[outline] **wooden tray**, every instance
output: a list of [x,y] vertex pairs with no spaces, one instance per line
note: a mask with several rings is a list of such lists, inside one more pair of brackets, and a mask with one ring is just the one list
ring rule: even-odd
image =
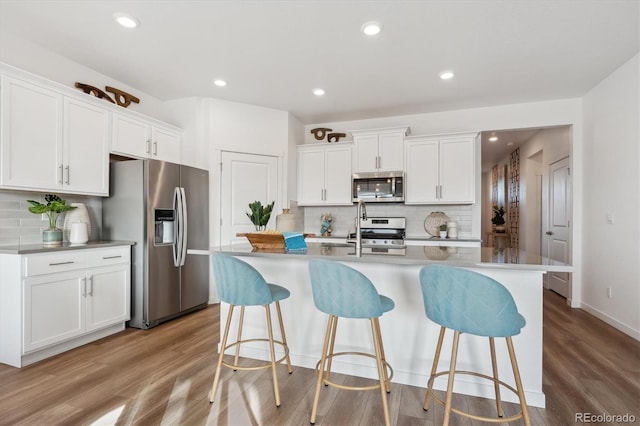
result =
[[[284,250],[285,248],[284,238],[282,233],[267,233],[256,232],[252,233],[237,233],[236,236],[241,237],[246,237],[255,249],[275,249]],[[303,234],[305,238],[308,237],[313,236],[316,234]]]

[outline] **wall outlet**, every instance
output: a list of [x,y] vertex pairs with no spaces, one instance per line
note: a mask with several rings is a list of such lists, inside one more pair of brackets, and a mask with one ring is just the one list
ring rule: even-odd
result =
[[606,223],[609,224],[613,224],[615,223],[614,218],[614,214],[610,212],[609,211],[606,215]]
[[607,289],[607,296],[610,300],[612,297],[612,289],[613,288],[609,287]]

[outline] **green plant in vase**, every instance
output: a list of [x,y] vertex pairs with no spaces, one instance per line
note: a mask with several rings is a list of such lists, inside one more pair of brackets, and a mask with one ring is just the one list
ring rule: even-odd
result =
[[48,245],[58,245],[62,243],[62,230],[58,229],[56,225],[60,214],[76,208],[75,206],[67,205],[65,200],[54,194],[46,194],[45,197],[46,205],[34,200],[28,200],[26,201],[32,205],[27,209],[34,214],[46,214],[49,222],[49,229],[43,231],[43,244]]
[[246,214],[249,218],[255,227],[256,231],[265,230],[267,224],[270,218],[275,202],[273,202],[265,206],[264,207],[260,201],[256,201],[249,203],[249,207],[251,210],[251,212],[246,212]]

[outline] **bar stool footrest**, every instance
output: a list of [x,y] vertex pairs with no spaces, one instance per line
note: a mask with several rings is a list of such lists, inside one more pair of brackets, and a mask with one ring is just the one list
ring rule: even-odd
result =
[[[451,412],[473,419],[483,421],[497,423],[510,422],[524,417],[522,411],[514,415],[507,417],[487,417],[475,415],[452,407]],[[483,374],[475,372],[459,370],[454,370],[454,374],[470,375],[482,378],[498,384],[504,386],[505,388],[518,395],[517,389],[501,380],[498,380],[493,377]],[[433,392],[433,383],[436,377],[450,374],[449,370],[445,371],[439,372],[431,376],[428,382],[428,388],[433,399],[443,407],[447,404]]]
[[[223,360],[222,363],[223,366],[236,370],[257,370],[267,368],[271,368],[272,364],[271,361],[265,361],[265,363],[254,366],[242,366],[238,364],[229,363]],[[224,348],[222,350],[223,353],[229,349],[236,346],[244,343],[255,342],[259,341],[262,342],[269,342],[269,339],[265,338],[255,338],[253,339],[249,339],[237,341],[233,343],[228,345]],[[280,341],[273,340],[274,345],[278,345],[284,349],[284,355],[280,358],[275,361],[276,364],[280,364],[286,359],[289,354],[289,349],[287,345]],[[227,355],[228,356],[234,356],[232,355]]]
[[[380,383],[375,385],[367,386],[348,386],[336,383],[329,380],[330,379],[323,378],[323,383],[327,385],[341,389],[352,390],[367,390],[380,389]],[[365,356],[376,360],[376,356],[368,353],[358,352],[337,352],[330,355],[327,355],[326,359],[330,360],[335,357],[349,355]],[[388,373],[388,380],[390,384],[393,375],[393,369],[385,359],[384,363]],[[316,372],[319,372],[320,366],[320,361],[318,361],[316,365]]]

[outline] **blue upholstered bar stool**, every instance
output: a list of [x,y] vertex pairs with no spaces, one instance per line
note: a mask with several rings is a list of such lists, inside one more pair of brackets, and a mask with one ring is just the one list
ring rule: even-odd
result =
[[[423,408],[428,411],[430,397],[445,407],[443,425],[448,425],[451,412],[478,420],[494,422],[509,422],[523,417],[525,425],[530,425],[526,402],[511,336],[519,334],[526,322],[523,316],[519,314],[512,296],[504,286],[491,278],[469,270],[439,265],[423,267],[420,272],[420,279],[426,316],[441,327]],[[455,374],[471,375],[490,380],[494,383],[496,399],[497,417],[482,417],[452,408],[452,393]],[[462,333],[488,337],[493,371],[493,377],[474,372],[456,370],[456,362],[458,350],[459,338]],[[516,385],[516,389],[499,379],[495,351],[494,337],[505,337]],[[449,371],[437,372],[438,363],[446,328],[455,330]],[[500,385],[517,394],[520,402],[521,412],[505,418],[502,408],[500,394]],[[447,374],[448,378],[446,398],[444,402],[433,394],[433,383],[435,378]]]
[[[221,254],[213,254],[212,259],[213,271],[220,300],[230,305],[225,327],[216,369],[214,381],[209,397],[210,402],[213,403],[219,381],[222,366],[228,367],[234,370],[255,370],[265,368],[272,368],[273,382],[276,406],[280,407],[280,398],[276,366],[286,359],[289,374],[292,373],[291,365],[279,301],[289,297],[290,293],[286,288],[273,284],[267,283],[260,273],[252,266],[234,257]],[[242,332],[245,306],[260,306],[265,307],[268,338],[261,338],[242,340]],[[271,361],[257,366],[239,366],[239,359],[240,344],[253,341],[268,341]],[[241,307],[237,339],[235,343],[227,345],[229,331],[234,310],[237,305]],[[274,340],[273,336],[270,305],[275,302],[282,339],[282,342]],[[235,345],[235,357],[233,365],[223,360],[224,352]],[[276,360],[274,344],[280,345],[284,350],[284,356]]]
[[[381,393],[385,423],[389,425],[389,413],[386,393],[390,391],[390,381],[393,371],[386,361],[378,317],[394,308],[394,303],[390,298],[379,295],[371,281],[358,271],[338,262],[326,260],[310,260],[309,267],[314,303],[317,309],[329,315],[321,358],[319,362],[316,389],[310,422],[315,423],[321,387],[322,383],[342,389],[355,390],[381,389]],[[330,381],[331,360],[335,357],[342,355],[357,355],[375,358],[380,383],[370,386],[355,387],[338,384]],[[333,352],[338,321],[338,317],[369,319],[371,325],[375,355],[358,352]]]

